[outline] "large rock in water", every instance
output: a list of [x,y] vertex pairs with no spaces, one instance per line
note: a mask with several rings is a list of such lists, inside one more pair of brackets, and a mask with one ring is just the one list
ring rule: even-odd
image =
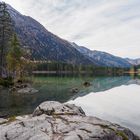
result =
[[58,102],[44,102],[36,108],[33,114],[34,115],[29,115],[25,117],[17,117],[15,121],[0,125],[0,140],[139,140],[139,138],[132,133],[129,129],[122,127],[116,124],[113,124],[107,121],[104,121],[95,117],[87,117],[84,112],[81,108],[74,105],[68,104],[62,104]]

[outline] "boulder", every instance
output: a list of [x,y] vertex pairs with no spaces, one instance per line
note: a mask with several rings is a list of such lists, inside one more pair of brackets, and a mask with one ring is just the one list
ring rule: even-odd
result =
[[86,116],[84,112],[81,108],[74,105],[68,104],[62,104],[58,102],[54,102],[52,101],[50,102],[45,102],[39,105],[35,110],[33,114],[34,115],[29,115],[25,117],[17,117],[15,121],[0,125],[0,140],[140,140],[136,135],[128,129],[112,123],[93,117]]
[[83,83],[84,86],[87,87],[91,86],[91,83],[86,81],[86,82]]
[[39,91],[35,89],[30,87],[24,87],[26,88],[19,89],[18,88],[17,93],[25,93],[23,94],[32,93],[37,93]]
[[69,91],[73,93],[78,93],[79,91],[79,89],[77,88],[73,88]]
[[48,102],[44,102],[37,107],[33,113],[33,116],[38,116],[44,114],[51,116],[54,115],[76,115],[81,116],[79,115],[84,116],[85,116],[85,114],[81,107],[78,107],[73,104],[62,104],[58,102],[54,101],[50,101]]

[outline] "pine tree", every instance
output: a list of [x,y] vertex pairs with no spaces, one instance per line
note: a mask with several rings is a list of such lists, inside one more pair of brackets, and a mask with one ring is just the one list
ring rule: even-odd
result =
[[8,52],[7,57],[7,66],[9,73],[10,71],[10,76],[11,74],[13,78],[20,78],[22,74],[21,74],[24,68],[23,69],[24,63],[23,59],[24,53],[25,52],[21,49],[20,44],[16,35],[16,33],[13,37],[11,42],[11,46]]
[[1,2],[0,3],[0,77],[4,77],[3,76],[5,72],[4,72],[6,68],[6,57],[8,50],[10,38],[11,38],[13,30],[12,29],[12,24],[10,14],[8,13],[7,6],[5,3]]

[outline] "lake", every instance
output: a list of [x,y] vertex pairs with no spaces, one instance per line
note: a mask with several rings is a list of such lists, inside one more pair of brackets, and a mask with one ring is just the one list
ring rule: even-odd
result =
[[[0,89],[0,117],[7,117],[11,116],[27,114],[32,113],[35,108],[42,102],[48,100],[54,100],[56,101],[73,103],[82,107],[87,115],[97,116],[96,117],[116,123],[129,128],[139,135],[140,133],[140,110],[139,112],[140,104],[140,79],[136,77],[125,76],[115,77],[87,77],[83,76],[79,77],[44,77],[39,76],[37,77],[33,77],[33,82],[34,80],[33,86],[40,91],[35,94],[23,94],[11,93],[6,89]],[[91,86],[86,87],[82,84],[86,81],[91,82]],[[79,89],[79,93],[73,93],[71,89],[75,89]]]

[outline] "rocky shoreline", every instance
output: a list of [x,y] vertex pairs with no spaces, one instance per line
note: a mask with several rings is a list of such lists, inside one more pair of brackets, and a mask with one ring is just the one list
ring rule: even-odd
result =
[[108,122],[95,117],[87,116],[85,114],[81,107],[78,107],[72,104],[62,104],[58,102],[50,101],[46,101],[39,105],[31,115],[21,116],[15,117],[15,119],[9,120],[4,119],[0,119],[0,140],[140,140],[140,138],[138,137],[132,132],[128,129],[120,126],[119,125]]

